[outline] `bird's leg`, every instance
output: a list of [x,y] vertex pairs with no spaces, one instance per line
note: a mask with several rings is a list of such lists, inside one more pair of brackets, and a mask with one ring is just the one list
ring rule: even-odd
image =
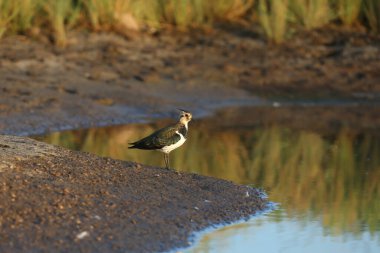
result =
[[[164,157],[166,168],[166,169],[170,169],[170,164],[169,153],[164,153]],[[181,173],[177,171],[175,171],[176,174],[181,175]]]
[[167,153],[164,153],[164,158],[166,169],[170,168],[169,167],[169,158]]

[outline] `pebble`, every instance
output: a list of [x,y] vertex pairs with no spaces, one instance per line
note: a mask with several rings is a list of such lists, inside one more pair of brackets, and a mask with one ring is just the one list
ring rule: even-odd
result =
[[85,231],[82,232],[78,234],[77,233],[76,239],[80,240],[88,236],[89,236],[89,232]]

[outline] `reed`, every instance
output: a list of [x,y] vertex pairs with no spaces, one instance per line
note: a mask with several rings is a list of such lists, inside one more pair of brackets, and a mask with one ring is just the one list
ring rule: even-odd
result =
[[150,27],[154,27],[156,28],[161,26],[164,20],[164,5],[162,1],[160,0],[130,0],[129,3],[129,9],[127,10],[132,16],[136,18],[136,20],[145,25]]
[[292,20],[294,18],[295,23],[303,26],[307,29],[311,29],[313,28],[320,27],[328,23],[332,18],[330,5],[329,0],[289,0],[289,8]]
[[97,31],[104,29],[108,29],[114,25],[116,21],[116,18],[128,9],[130,1],[126,0],[127,1],[115,0],[82,0],[83,5],[88,18],[93,29]]
[[361,13],[362,5],[363,0],[338,0],[337,5],[337,13],[339,18],[342,22],[344,25],[351,26],[357,22],[358,22],[360,11]]
[[102,21],[105,19],[105,20],[109,19],[108,6],[109,8],[109,1],[101,0],[82,0],[87,15],[92,26],[92,27],[95,31],[100,29]]
[[290,28],[294,30],[301,26],[305,29],[313,29],[327,24],[333,20],[340,19],[344,25],[349,26],[358,24],[366,26],[374,34],[380,33],[380,1],[374,0],[250,0],[218,0],[212,1],[194,0],[49,0],[0,0],[0,37],[6,34],[19,33],[28,34],[27,31],[32,28],[37,28],[46,34],[50,32],[56,44],[63,46],[68,42],[66,32],[73,26],[89,27],[94,31],[106,30],[119,32],[124,29],[130,29],[139,30],[143,27],[153,27],[163,29],[172,26],[184,29],[195,27],[212,26],[217,22],[225,20],[251,22],[252,26],[260,25],[264,34],[270,42],[280,43],[288,37]]
[[198,0],[184,0],[182,1],[174,0],[168,1],[160,1],[160,8],[163,14],[163,23],[170,24],[183,28],[198,26],[208,24],[208,25],[213,23],[215,19],[229,19],[243,16],[253,5],[253,0],[222,0],[213,2]]
[[365,0],[363,4],[363,14],[367,25],[373,33],[378,34],[380,33],[380,1],[376,0]]
[[220,19],[235,20],[245,16],[249,12],[254,10],[255,2],[255,0],[224,0],[220,1],[215,2],[217,3],[209,4],[213,8],[209,10],[216,18]]
[[259,20],[265,34],[269,40],[275,43],[279,43],[284,40],[287,32],[288,20],[288,0],[259,0],[258,8],[258,12]]
[[17,13],[12,22],[10,29],[15,32],[25,33],[26,32],[33,26],[38,13],[41,11],[41,4],[42,0],[14,0],[15,5],[17,9]]
[[71,1],[63,0],[58,0],[52,1],[48,0],[44,0],[42,3],[44,11],[46,12],[46,15],[53,32],[54,41],[57,46],[64,47],[67,43],[66,26],[74,24],[79,14],[80,10],[78,5]]
[[7,0],[0,0],[0,38],[4,35],[7,30],[9,30],[9,27],[14,18],[17,16],[19,10],[15,4],[14,3],[14,2]]
[[205,21],[204,13],[200,12],[196,13],[195,10],[203,10],[197,5],[202,5],[202,2],[196,1],[194,2],[190,0],[185,0],[181,1],[167,1],[166,3],[160,2],[163,10],[163,17],[167,23],[175,25],[179,27],[185,27],[190,25],[194,25],[195,22],[200,22]]

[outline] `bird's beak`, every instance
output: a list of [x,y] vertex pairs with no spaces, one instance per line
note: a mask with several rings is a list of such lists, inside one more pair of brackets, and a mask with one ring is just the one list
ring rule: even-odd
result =
[[176,109],[183,113],[189,113],[189,112],[183,109],[180,109],[178,108]]

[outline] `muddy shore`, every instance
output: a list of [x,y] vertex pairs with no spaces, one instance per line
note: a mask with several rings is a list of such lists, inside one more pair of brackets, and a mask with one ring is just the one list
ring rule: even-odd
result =
[[282,46],[272,46],[248,31],[240,34],[218,29],[211,34],[196,33],[190,34],[163,34],[155,36],[141,35],[133,39],[128,39],[112,34],[71,33],[68,47],[64,49],[55,48],[47,42],[34,40],[21,36],[4,38],[0,44],[0,133],[21,135],[38,134],[58,130],[146,121],[173,116],[174,108],[182,107],[192,111],[198,118],[219,108],[234,105],[249,105],[272,106],[278,99],[295,101],[301,99],[324,101],[347,99],[360,102],[380,101],[380,38],[371,36],[362,31],[337,29],[332,26],[324,29],[300,34]]
[[226,181],[194,174],[179,174],[172,170],[142,166],[133,162],[119,161],[108,158],[101,158],[87,153],[75,152],[45,144],[23,137],[0,136],[1,164],[0,224],[2,235],[0,241],[0,252],[160,252],[179,247],[188,246],[191,242],[191,236],[194,232],[216,224],[224,224],[245,218],[265,208],[266,204],[256,189],[246,186],[240,186]]
[[[201,33],[175,35],[139,36],[133,39],[126,39],[113,34],[70,34],[69,46],[64,49],[55,48],[49,43],[20,36],[4,38],[0,44],[0,134],[23,135],[39,134],[59,130],[150,121],[174,116],[175,108],[184,108],[193,112],[195,119],[214,112],[218,109],[235,106],[248,106],[245,111],[231,109],[224,112],[222,124],[247,119],[247,125],[280,122],[298,129],[312,126],[318,130],[329,131],[346,126],[371,129],[379,125],[380,77],[380,39],[359,31],[344,31],[332,28],[301,34],[282,46],[271,46],[251,33],[240,34],[219,30],[207,35]],[[56,252],[147,252],[167,250],[174,247],[187,245],[190,234],[212,224],[234,221],[250,216],[265,205],[255,189],[220,180],[192,174],[178,174],[173,171],[142,166],[131,162],[124,162],[66,150],[15,137],[0,136],[2,192],[0,198],[0,223],[3,234],[0,243],[0,251],[25,252],[47,252],[54,248]]]

